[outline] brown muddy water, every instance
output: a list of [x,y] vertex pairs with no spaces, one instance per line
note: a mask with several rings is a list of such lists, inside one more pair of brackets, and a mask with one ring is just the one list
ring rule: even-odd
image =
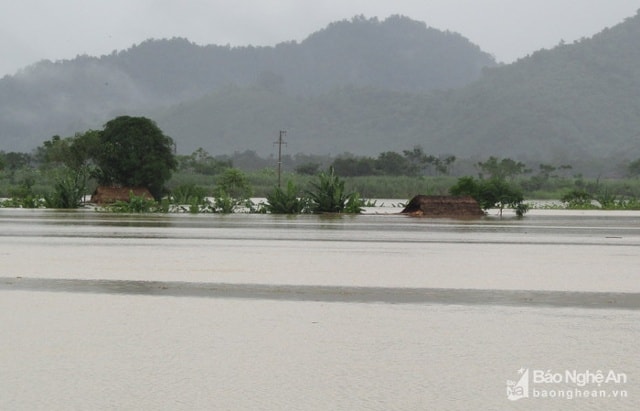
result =
[[106,214],[89,211],[0,210],[0,410],[92,409],[173,410],[351,410],[588,409],[633,410],[640,408],[640,212],[582,212],[533,210],[523,219],[492,216],[477,220],[428,219],[386,214],[398,210],[379,208],[361,216],[178,215],[138,216]]

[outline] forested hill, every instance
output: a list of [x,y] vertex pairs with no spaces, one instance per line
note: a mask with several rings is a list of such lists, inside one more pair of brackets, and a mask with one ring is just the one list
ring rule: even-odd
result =
[[453,154],[460,157],[506,156],[545,162],[564,162],[597,158],[618,162],[640,157],[640,21],[640,14],[587,39],[537,52],[510,65],[485,69],[480,79],[465,87],[455,90],[411,93],[370,88],[350,87],[329,90],[322,95],[298,98],[263,87],[243,88],[228,88],[191,103],[181,105],[158,116],[159,122],[172,136],[177,137],[182,150],[188,152],[200,146],[213,153],[250,149],[262,153],[272,150],[272,142],[280,128],[288,130],[289,148],[291,152],[376,154],[388,150],[403,150],[419,144],[431,154]]
[[592,37],[535,53],[512,64],[497,66],[492,58],[458,34],[438,31],[404,17],[395,17],[382,21],[360,18],[334,23],[299,43],[285,43],[272,47],[251,47],[197,46],[181,39],[148,41],[128,50],[97,58],[85,57],[58,63],[41,63],[0,81],[0,151],[30,151],[55,134],[64,136],[100,126],[118,114],[147,115],[177,142],[178,152],[188,154],[200,147],[215,155],[250,150],[263,154],[271,153],[279,130],[287,130],[289,153],[338,154],[346,151],[372,156],[387,150],[404,150],[420,144],[429,154],[453,154],[459,157],[507,156],[544,162],[564,162],[591,158],[636,159],[640,154],[640,13]]
[[[72,60],[54,62],[44,61],[29,67],[13,76],[6,76],[0,80],[0,151],[29,151],[55,134],[68,135],[91,128],[98,128],[117,114],[145,114],[180,103],[188,103],[229,86],[244,87],[256,86],[291,96],[312,96],[345,86],[372,87],[393,91],[425,92],[430,90],[462,87],[478,78],[483,67],[496,66],[492,57],[458,34],[440,31],[405,17],[395,16],[382,21],[360,17],[331,24],[300,42],[285,42],[272,47],[234,47],[214,45],[198,46],[184,39],[148,40],[127,50],[100,57],[80,56]],[[179,144],[182,136],[175,136]]]
[[481,80],[455,93],[439,110],[446,124],[434,126],[432,144],[446,149],[451,141],[455,141],[464,149],[456,151],[462,154],[496,152],[497,148],[503,153],[527,155],[532,158],[550,158],[611,157],[626,158],[640,155],[640,13],[614,27],[606,29],[589,39],[583,39],[572,44],[561,44],[550,50],[541,50],[513,64],[486,70]]

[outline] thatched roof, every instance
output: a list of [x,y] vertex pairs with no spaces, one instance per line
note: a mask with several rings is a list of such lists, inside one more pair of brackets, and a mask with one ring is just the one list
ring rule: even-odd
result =
[[485,215],[484,211],[480,207],[477,201],[473,198],[469,196],[435,196],[416,195],[410,201],[401,213],[419,216],[446,217],[479,217]]
[[111,204],[117,201],[122,201],[129,202],[131,194],[149,199],[154,199],[148,189],[141,187],[113,187],[99,186],[94,192],[91,197],[91,202],[97,204]]

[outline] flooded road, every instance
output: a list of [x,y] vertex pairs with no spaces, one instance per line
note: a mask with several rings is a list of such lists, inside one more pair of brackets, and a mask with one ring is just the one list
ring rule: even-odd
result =
[[[0,209],[0,409],[382,409],[634,409],[640,406],[640,363],[637,343],[640,339],[640,213],[534,210],[524,218],[490,216],[479,220],[431,219],[372,214],[359,216],[179,215],[135,216],[96,213],[87,209],[71,212]],[[623,373],[628,380],[578,386],[565,378],[572,373]],[[515,388],[526,368],[528,397],[517,397]],[[543,382],[540,371],[563,375],[563,381]],[[584,390],[598,393],[584,399]]]

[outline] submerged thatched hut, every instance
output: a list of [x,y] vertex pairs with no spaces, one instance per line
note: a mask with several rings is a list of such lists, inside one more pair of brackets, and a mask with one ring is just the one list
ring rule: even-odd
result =
[[484,216],[485,214],[475,199],[469,196],[437,196],[415,195],[400,213],[417,216],[438,217],[458,217],[471,218]]
[[115,187],[99,186],[94,192],[91,197],[91,202],[99,205],[115,203],[117,201],[122,201],[129,202],[131,195],[148,199],[153,199],[152,195],[147,188],[139,187]]

